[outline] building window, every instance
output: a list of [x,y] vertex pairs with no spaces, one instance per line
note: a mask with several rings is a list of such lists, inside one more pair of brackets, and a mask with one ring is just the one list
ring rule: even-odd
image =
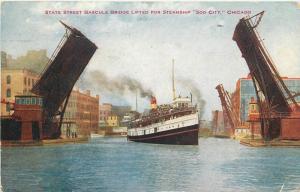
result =
[[28,86],[30,86],[31,80],[30,82],[30,78],[28,78]]
[[27,85],[27,79],[28,78],[24,77],[24,85]]
[[17,98],[19,99],[16,99],[16,104],[21,104],[21,99]]
[[10,112],[10,105],[8,104],[6,104],[6,112]]
[[40,97],[38,100],[38,103],[41,107],[43,105],[43,101]]
[[34,86],[34,79],[32,79],[32,86]]
[[11,89],[7,89],[6,96],[7,98],[11,97]]
[[10,84],[11,82],[11,76],[9,74],[6,79],[7,84]]

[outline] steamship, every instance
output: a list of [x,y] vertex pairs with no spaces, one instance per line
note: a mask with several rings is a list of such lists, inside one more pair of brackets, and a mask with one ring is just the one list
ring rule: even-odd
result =
[[171,104],[157,105],[156,98],[152,96],[151,101],[151,109],[148,114],[142,115],[138,118],[132,121],[130,126],[128,129],[127,138],[131,141],[148,143],[165,144],[188,145],[198,145],[199,117],[196,105],[193,106],[192,101],[192,97],[175,97],[174,74],[174,63],[173,65],[173,101]]

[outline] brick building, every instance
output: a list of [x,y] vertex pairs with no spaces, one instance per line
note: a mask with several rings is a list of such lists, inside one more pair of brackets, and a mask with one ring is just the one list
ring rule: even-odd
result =
[[[18,95],[26,94],[27,95],[32,93],[30,91],[39,78],[39,74],[33,71],[25,69],[17,69],[1,68],[1,100],[3,100],[11,102],[15,102],[15,96]],[[5,104],[1,103],[1,115],[4,116],[11,114],[11,112],[9,107],[10,106]]]
[[[256,94],[254,86],[252,79],[250,75],[248,75],[248,77],[241,78],[237,81],[236,86],[236,90],[232,93],[231,97],[231,101],[233,106],[233,110],[237,113],[242,125],[248,128],[250,127],[249,120],[249,111],[251,111],[250,106],[254,106],[255,105],[250,105],[251,101],[253,102],[253,97],[256,101]],[[294,78],[282,77],[283,80],[288,89],[293,93],[300,93],[300,78]],[[300,96],[295,97],[295,98],[297,102],[300,102]]]
[[68,131],[71,137],[73,133],[74,134],[84,136],[89,136],[91,132],[95,132],[98,128],[99,122],[99,102],[100,98],[99,95],[92,96],[89,90],[82,92],[79,91],[79,89],[73,89],[68,102],[64,116],[63,124],[62,129],[62,135],[67,137]]
[[224,132],[225,127],[224,122],[224,115],[223,111],[215,110],[213,111],[212,112],[212,128],[213,133],[217,133]]

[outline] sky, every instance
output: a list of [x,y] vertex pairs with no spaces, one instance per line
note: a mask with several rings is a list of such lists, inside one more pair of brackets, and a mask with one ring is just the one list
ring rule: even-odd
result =
[[[172,100],[171,68],[173,58],[175,62],[176,95],[189,96],[189,87],[179,82],[190,81],[200,90],[202,97],[205,101],[203,119],[210,119],[212,110],[221,110],[221,105],[215,87],[222,82],[225,89],[232,93],[235,89],[237,80],[242,77],[246,77],[249,71],[245,61],[232,37],[236,24],[246,14],[228,14],[229,11],[251,11],[251,15],[264,11],[266,12],[257,28],[281,76],[300,77],[300,60],[299,56],[300,50],[300,5],[294,2],[210,2],[43,2],[39,2],[3,2],[1,8],[1,49],[14,57],[25,55],[28,50],[46,49],[50,57],[65,31],[59,20],[77,28],[99,47],[79,80],[83,89],[91,89],[93,94],[100,94],[101,103],[108,102],[118,105],[130,105],[135,107],[135,93],[126,92],[121,95],[97,89],[97,82],[93,84],[85,83],[90,71],[102,71],[111,81],[125,75],[140,82],[147,89],[152,90],[159,104],[168,103]],[[115,10],[141,11],[160,10],[189,10],[193,12],[187,15],[165,14],[130,14],[126,15],[114,14],[83,15],[63,14],[45,14],[47,10],[56,11],[71,10],[75,11],[94,10],[110,11]],[[144,98],[139,98],[139,111],[149,107],[149,101]],[[208,11],[225,11],[221,14],[208,14]],[[195,10],[200,11],[206,11],[207,14],[196,14]]]

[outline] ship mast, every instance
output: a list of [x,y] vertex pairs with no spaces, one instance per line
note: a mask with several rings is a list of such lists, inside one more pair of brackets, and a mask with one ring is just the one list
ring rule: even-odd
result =
[[174,59],[172,59],[172,80],[173,94],[173,100],[177,99],[176,98],[175,86],[174,71]]
[[137,96],[138,98],[138,93],[136,89],[136,113],[138,110],[138,99]]

